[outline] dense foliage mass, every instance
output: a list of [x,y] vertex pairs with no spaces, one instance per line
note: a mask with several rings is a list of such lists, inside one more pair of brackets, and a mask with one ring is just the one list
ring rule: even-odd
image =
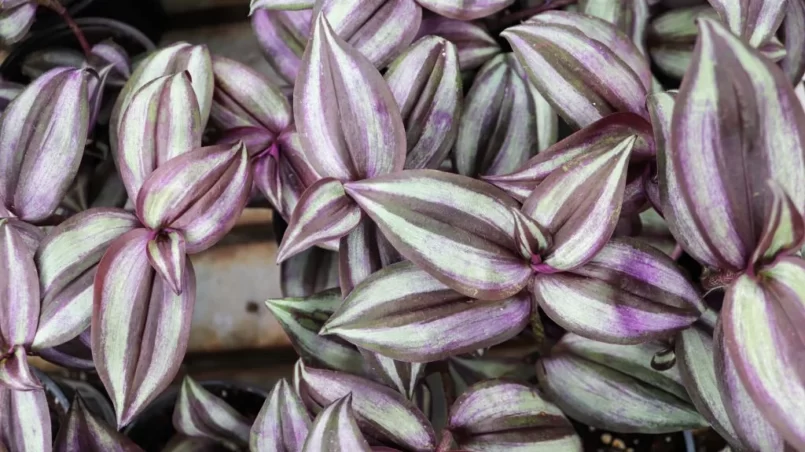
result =
[[[213,444],[239,451],[578,451],[583,446],[571,420],[615,432],[664,433],[711,427],[736,451],[805,450],[805,115],[798,92],[805,67],[805,0],[580,0],[252,0],[251,20],[272,72],[266,75],[203,47],[180,42],[147,55],[133,69],[124,50],[107,41],[88,47],[79,67],[53,67],[23,88],[3,91],[0,154],[0,451],[135,451],[141,449],[121,433],[174,380],[186,351],[197,282],[189,256],[210,248],[228,233],[251,198],[264,196],[288,224],[278,252],[285,298],[265,301],[301,355],[292,382],[278,382],[256,419],[250,419],[188,377],[183,381],[172,419],[178,435],[169,450],[200,450]],[[114,406],[117,426],[105,425],[78,398],[52,433],[47,397],[27,358],[35,354],[69,367],[78,365],[62,346],[78,341],[91,347],[92,363]],[[73,203],[83,155],[100,128],[107,128],[122,204],[103,197]],[[22,39],[41,1],[0,1],[0,31],[7,43]]]

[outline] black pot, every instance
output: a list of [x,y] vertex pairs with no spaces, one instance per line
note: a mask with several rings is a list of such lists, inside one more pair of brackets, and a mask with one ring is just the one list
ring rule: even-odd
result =
[[[172,418],[176,401],[178,397],[180,387],[174,386],[167,390],[154,401],[125,428],[124,433],[146,451],[161,451],[177,433],[172,424]],[[205,381],[200,383],[203,387],[229,404],[238,412],[250,420],[255,419],[268,395],[267,391],[238,383],[223,381]]]
[[[21,72],[22,64],[28,55],[41,50],[55,47],[81,49],[73,33],[65,24],[59,23],[50,27],[36,31],[32,31],[26,39],[13,48],[0,67],[0,74],[6,80],[25,84],[30,80]],[[113,19],[103,18],[80,18],[75,20],[91,45],[109,39],[122,46],[132,57],[155,49],[155,44],[148,36],[133,26]]]
[[[93,17],[100,17],[112,19],[126,23],[142,31],[153,41],[157,41],[161,36],[166,24],[166,17],[159,0],[59,0],[72,18]],[[58,15],[48,8],[40,7],[37,12],[37,17],[32,27],[33,32],[44,30],[63,23],[63,18]]]

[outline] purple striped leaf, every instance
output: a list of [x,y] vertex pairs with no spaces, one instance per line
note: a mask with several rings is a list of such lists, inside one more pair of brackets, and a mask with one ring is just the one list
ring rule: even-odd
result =
[[334,288],[301,298],[270,299],[265,302],[266,306],[278,321],[289,338],[294,348],[304,361],[309,363],[356,374],[363,374],[363,362],[359,352],[351,345],[330,336],[322,336],[318,334],[324,324],[332,315],[341,303],[340,289]]
[[535,107],[528,88],[528,81],[518,72],[518,64],[514,55],[510,53],[494,57],[479,70],[466,97],[453,156],[456,168],[459,174],[475,177],[481,174],[504,174],[512,172],[537,152],[537,130],[534,126],[536,119]]
[[154,171],[144,183],[137,200],[136,210],[143,224],[152,229],[169,228],[182,233],[186,243],[186,253],[193,254],[200,252],[215,244],[232,229],[246,204],[252,184],[251,171],[247,151],[242,142],[232,146],[218,145],[199,148],[171,160]]
[[635,344],[662,337],[668,337],[692,324],[704,311],[699,292],[670,258],[658,250],[632,239],[618,238],[613,239],[585,265],[568,272],[552,274],[539,274],[534,278],[531,289],[535,299],[551,319],[569,331],[588,338],[610,343]]
[[248,420],[223,400],[208,391],[189,376],[185,375],[173,413],[172,422],[176,431],[187,436],[196,437],[205,437],[224,444],[239,445],[244,445],[248,443],[250,434],[250,424]]
[[0,202],[22,220],[30,222],[42,221],[55,211],[69,187],[81,161],[89,125],[89,104],[87,96],[88,71],[60,68],[48,72],[37,79],[15,98],[5,110],[0,123]]
[[434,361],[498,344],[515,336],[526,326],[531,310],[531,303],[526,293],[498,301],[482,302],[474,301],[454,291],[409,262],[401,262],[375,273],[354,289],[324,326],[321,334],[335,334],[358,346],[397,360],[416,362]]
[[338,258],[338,279],[342,297],[346,297],[353,289],[357,285],[372,274],[382,268],[384,264],[381,259],[379,246],[382,235],[371,221],[366,220],[358,222],[360,223],[340,240]]
[[572,334],[566,334],[553,349],[550,356],[541,359],[537,366],[537,373],[540,383],[546,394],[569,417],[593,427],[623,433],[642,433],[655,434],[702,428],[708,425],[705,419],[700,416],[691,403],[677,367],[662,371],[654,370],[650,364],[653,356],[665,348],[664,344],[648,343],[637,345],[615,345],[597,342]]
[[0,220],[0,287],[2,291],[0,298],[0,352],[4,354],[12,350],[14,346],[29,347],[33,342],[36,332],[40,310],[40,291],[34,259],[34,249],[25,236],[25,232],[14,225],[14,222],[4,218]]
[[[652,77],[649,63],[637,44],[631,40],[630,36],[621,31],[615,23],[600,19],[583,11],[583,14],[552,10],[533,17],[525,23],[548,24],[569,27],[602,44],[607,48],[612,50],[638,77],[646,91],[650,92],[652,88]],[[602,3],[611,2],[611,0],[606,0]],[[599,0],[598,5],[603,5]]]
[[330,251],[317,247],[313,247],[288,259],[281,264],[280,273],[280,288],[284,297],[306,297],[325,290],[339,287],[338,274],[338,253]]
[[105,208],[94,208],[75,215],[51,230],[41,244],[36,254],[40,291],[42,301],[38,327],[32,347],[39,350],[63,344],[76,337],[89,327],[92,315],[93,287],[97,265],[111,243],[122,235],[140,226],[134,215],[121,209]]
[[427,452],[436,448],[436,439],[434,431],[425,415],[410,402],[394,390],[382,385],[363,378],[343,373],[317,369],[302,365],[300,371],[300,386],[302,393],[320,406],[326,406],[351,393],[353,397],[353,408],[358,425],[364,433],[383,442],[399,446],[407,450]]
[[744,448],[752,450],[783,450],[783,440],[778,432],[760,410],[749,394],[737,371],[733,360],[728,352],[724,339],[722,323],[718,321],[713,336],[712,354],[717,375],[717,385],[729,419],[734,427],[738,439]]
[[406,143],[404,125],[394,97],[380,74],[363,55],[334,33],[324,16],[320,15],[316,21],[312,38],[305,53],[304,62],[294,90],[294,109],[295,121],[305,153],[311,164],[321,176],[347,180],[369,178],[403,169],[406,152]]
[[633,164],[628,167],[626,181],[620,214],[622,219],[627,218],[636,218],[642,212],[651,206],[646,189],[646,179],[650,178],[650,173],[653,163],[646,163],[644,164]]
[[442,16],[454,19],[465,20],[473,20],[488,16],[500,11],[513,4],[515,0],[473,0],[457,2],[452,0],[416,0],[420,5]]
[[178,370],[187,347],[195,296],[195,274],[191,263],[188,259],[181,295],[176,295],[156,274],[149,263],[147,245],[152,233],[146,229],[136,229],[125,234],[113,242],[98,265],[94,288],[95,293],[91,331],[93,357],[99,376],[111,398],[115,409],[118,429],[124,426],[168,386]]
[[298,10],[311,9],[316,1],[312,0],[251,0],[250,10],[251,9],[250,15],[259,9],[280,10]]
[[107,82],[110,86],[123,86],[131,75],[132,69],[130,57],[124,48],[111,40],[106,40],[93,45],[91,49],[91,54],[88,62],[92,67],[101,68],[111,66],[111,70]]
[[459,447],[475,451],[524,451],[542,450],[579,452],[583,450],[581,440],[575,432],[573,426],[559,408],[544,399],[536,388],[524,384],[500,380],[488,380],[470,387],[453,405],[450,410],[448,429],[454,436]]
[[[686,251],[706,266],[722,270],[742,270],[747,266],[765,222],[766,206],[771,204],[773,195],[767,184],[772,178],[785,190],[797,207],[805,204],[805,116],[790,84],[782,71],[752,49],[714,20],[699,19],[700,34],[691,67],[681,86],[673,111],[669,140],[660,156],[660,173],[664,213],[675,236]],[[711,64],[717,57],[718,65]]]
[[121,178],[131,200],[136,200],[145,181],[156,169],[172,159],[201,146],[202,130],[198,104],[187,72],[160,77],[146,84],[132,96],[125,111],[122,113],[120,126],[118,130],[118,141],[116,157]]
[[802,0],[788,0],[786,3],[786,10],[780,30],[782,34],[786,55],[780,62],[781,67],[793,84],[799,83],[805,73],[805,2]]
[[[501,34],[510,44],[526,71],[531,82],[555,109],[560,116],[573,127],[580,128],[586,126],[611,113],[619,111],[629,111],[645,116],[644,104],[650,80],[642,80],[625,58],[633,53],[635,57],[642,58],[637,49],[623,34],[621,43],[628,43],[632,48],[624,49],[609,42],[605,44],[597,40],[598,33],[591,33],[594,37],[589,37],[581,27],[596,19],[574,13],[553,11],[536,16],[524,24],[509,28]],[[612,25],[599,20],[600,26],[615,30]],[[618,52],[630,52],[621,56]]]
[[348,196],[342,183],[334,178],[322,178],[309,187],[303,194],[295,208],[288,225],[277,253],[277,262],[281,262],[313,246],[343,237],[358,226],[362,218],[361,210]]
[[314,6],[314,16],[321,12],[337,35],[343,38],[358,52],[365,56],[375,67],[382,68],[386,66],[412,43],[420,26],[423,11],[415,0],[317,0]]
[[764,419],[744,389],[731,362],[725,361],[719,354],[724,356],[722,347],[714,347],[714,341],[711,333],[698,325],[682,331],[677,337],[675,343],[676,356],[682,379],[695,407],[710,422],[711,426],[737,450],[783,450],[783,445],[779,436]]
[[0,9],[0,40],[6,45],[10,45],[20,41],[26,36],[35,19],[37,4],[31,0],[25,0],[21,1],[13,1],[8,5],[2,5],[2,9]]
[[557,169],[536,187],[525,201],[522,208],[523,213],[534,220],[550,234],[553,240],[553,246],[541,254],[536,271],[546,273],[573,269],[588,261],[605,245],[614,231],[622,207],[629,158],[637,136],[631,136],[612,146],[580,156]]
[[698,33],[696,22],[699,17],[717,18],[717,13],[708,5],[696,5],[676,9],[672,9],[656,16],[649,25],[648,32],[649,52],[651,58],[664,73],[676,79],[682,79],[690,63]]
[[361,452],[370,452],[371,450],[358,427],[352,408],[352,393],[347,395],[333,402],[320,413],[311,427],[301,452],[329,452],[335,450]]
[[537,137],[537,148],[539,152],[547,149],[557,142],[559,129],[559,117],[556,113],[551,105],[528,78],[528,77],[518,60],[516,67],[522,78],[527,81],[531,97],[535,110]]
[[43,387],[39,381],[31,372],[27,359],[27,355],[24,346],[14,346],[7,355],[0,357],[0,388],[4,388],[17,391],[28,391],[37,389]]
[[779,256],[789,255],[799,251],[805,241],[805,218],[798,207],[778,183],[771,181],[769,183],[772,194],[771,204],[768,209],[767,220],[759,238],[757,247],[750,258],[753,264],[760,262],[769,262]]
[[722,21],[727,24],[730,30],[735,34],[744,38],[748,44],[754,47],[758,47],[774,36],[782,21],[786,11],[786,0],[741,0],[737,1],[723,0],[708,0],[715,10]]
[[616,26],[616,28],[628,36],[643,55],[647,55],[645,44],[645,36],[650,14],[648,3],[644,0],[582,0],[579,4],[579,12],[590,16],[599,18]]
[[60,428],[54,444],[54,452],[142,452],[142,449],[125,436],[95,417],[87,408],[80,396],[75,396],[66,418]]
[[[253,161],[253,170],[255,184],[261,192],[278,211],[285,220],[289,222],[293,211],[306,189],[321,178],[304,154],[298,134],[294,131],[281,134],[275,140],[271,137],[271,144],[264,141],[265,145],[260,144],[254,145],[248,141],[244,141],[251,156],[255,156],[255,149],[259,153]],[[245,129],[234,129],[229,135],[234,138],[227,141],[237,142],[237,132]],[[332,248],[333,244],[327,247]]]
[[51,421],[46,394],[43,389],[27,391],[19,391],[5,388],[0,385],[0,413],[4,413],[0,418],[0,444],[4,444],[12,451],[25,451],[48,452],[52,451]]
[[243,64],[231,59],[219,56],[212,56],[212,67],[215,78],[215,83],[211,111],[211,121],[222,130],[251,126],[261,127],[273,133],[278,134],[288,128],[292,120],[291,106],[280,90],[260,73]]
[[271,69],[281,77],[287,83],[293,85],[301,67],[303,55],[311,28],[312,9],[296,11],[278,11],[261,8],[251,10],[251,23],[262,52]]
[[185,241],[181,233],[174,231],[169,231],[165,232],[161,232],[150,240],[147,245],[147,250],[149,261],[156,272],[177,296],[181,294],[184,279],[186,252],[186,246]]
[[345,183],[345,190],[375,222],[392,245],[405,257],[449,287],[469,297],[491,300],[499,300],[513,296],[526,285],[532,273],[529,262],[520,255],[514,242],[515,224],[510,208],[517,208],[516,202],[491,185],[466,177],[433,170],[409,170],[360,182]]
[[376,381],[396,390],[410,400],[414,400],[417,388],[424,375],[425,367],[425,363],[412,363],[399,361],[389,357],[361,348],[360,351],[363,357],[367,375]]
[[515,223],[515,240],[518,250],[523,258],[531,260],[534,255],[540,255],[552,246],[553,239],[539,224],[516,209],[512,207],[511,211],[514,217]]
[[461,71],[467,71],[476,69],[493,57],[501,52],[500,44],[478,23],[452,19],[439,16],[423,17],[423,19],[416,39],[429,35],[439,36],[453,43],[456,47]]
[[95,366],[92,360],[91,341],[91,335],[89,327],[77,337],[62,344],[51,348],[36,350],[37,355],[49,362],[72,370],[83,371],[95,371]]
[[399,107],[405,126],[407,137],[407,155],[405,167],[410,169],[429,168],[437,169],[444,160],[455,142],[458,130],[463,98],[463,94],[458,62],[459,57],[455,45],[443,38],[427,35],[415,43],[392,63],[385,74],[385,79]]
[[742,275],[727,288],[721,320],[724,346],[736,369],[749,395],[768,420],[794,448],[805,448],[805,368],[802,357],[805,353],[805,338],[799,328],[805,318],[805,262],[796,257],[785,257],[759,271],[756,277]]
[[742,446],[735,428],[728,415],[728,409],[719,390],[718,380],[726,376],[721,372],[717,372],[714,361],[712,334],[699,325],[695,325],[690,328],[683,330],[675,339],[675,352],[676,362],[686,389],[697,411],[702,414],[716,431],[734,447],[740,450]]
[[310,416],[298,395],[293,390],[287,380],[283,378],[277,382],[265,402],[251,428],[249,445],[252,452],[268,451],[285,452],[295,452],[301,450],[308,435],[311,424]]
[[193,45],[183,42],[179,42],[167,47],[153,52],[140,62],[119,94],[111,114],[109,125],[110,141],[113,152],[118,144],[119,129],[122,124],[122,115],[128,108],[134,95],[143,87],[150,82],[160,77],[188,72],[192,87],[196,95],[199,110],[200,124],[201,131],[205,128],[210,114],[214,87],[214,79],[209,51],[205,45]]
[[487,181],[500,188],[519,201],[524,201],[539,184],[552,173],[579,156],[596,153],[604,149],[610,149],[631,136],[637,137],[632,149],[631,159],[637,161],[653,159],[655,153],[651,125],[644,119],[632,113],[613,113],[576,132],[531,158],[515,171],[508,174],[482,177]]

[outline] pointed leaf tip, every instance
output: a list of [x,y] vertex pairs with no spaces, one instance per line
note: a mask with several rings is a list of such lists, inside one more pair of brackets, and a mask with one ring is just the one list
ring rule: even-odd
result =
[[353,395],[353,409],[359,426],[366,434],[385,442],[412,450],[433,450],[436,446],[436,437],[430,422],[419,409],[394,390],[378,383],[359,377],[343,373],[317,369],[302,365],[300,369],[300,388],[303,395],[322,406],[327,406],[350,393]]
[[275,384],[252,426],[250,434],[250,450],[257,451],[294,452],[302,449],[311,426],[311,419],[303,403],[286,379],[282,379]]
[[772,193],[766,183],[771,178],[781,185],[797,206],[805,205],[805,152],[783,151],[793,149],[802,150],[805,143],[805,116],[788,79],[781,70],[730,32],[718,21],[704,18],[698,21],[699,35],[691,65],[676,98],[665,155],[660,158],[660,183],[664,214],[674,235],[686,251],[705,265],[720,270],[743,271],[747,266],[765,222],[766,207],[772,204]]
[[353,413],[352,404],[352,394],[350,393],[332,403],[320,413],[311,427],[310,432],[302,450],[304,452],[327,452],[335,450],[362,452],[371,452],[370,448],[359,429]]
[[532,273],[529,263],[517,252],[514,240],[514,219],[509,210],[518,204],[500,190],[484,182],[467,177],[433,170],[408,170],[364,181],[344,184],[346,191],[374,221],[392,245],[405,257],[449,287],[469,297],[491,300],[498,300],[510,297],[519,292],[527,283]]
[[405,167],[410,169],[425,168],[437,168],[444,160],[455,142],[458,131],[463,96],[457,50],[455,44],[437,36],[425,36],[415,43],[391,64],[384,76],[401,112],[407,135],[408,152]]
[[323,13],[316,18],[311,39],[305,52],[304,59],[294,90],[294,114],[296,126],[311,164],[323,176],[346,180],[356,180],[368,178],[402,169],[406,156],[406,142],[404,124],[395,100],[384,79],[368,60],[334,32]]
[[117,452],[142,452],[142,449],[125,436],[95,417],[87,408],[81,397],[77,395],[74,399],[55,440],[53,451],[58,452],[80,452],[90,450]]
[[274,134],[279,134],[291,125],[292,117],[291,106],[279,88],[261,74],[248,66],[231,59],[215,55],[212,59],[212,66],[215,77],[215,85],[210,119],[222,130],[229,130],[234,128],[250,126],[263,128]]
[[140,226],[136,216],[122,209],[108,208],[93,208],[77,214],[50,230],[38,249],[35,258],[38,271],[42,302],[39,323],[32,347],[39,350],[63,344],[74,338],[89,327],[92,313],[93,285],[98,263],[111,243],[122,235]]
[[542,257],[543,264],[557,270],[568,270],[582,265],[594,256],[607,242],[614,231],[621,209],[626,181],[627,166],[636,138],[634,134],[613,145],[598,152],[577,157],[551,173],[531,194],[523,204],[522,212],[542,226],[552,235],[553,245]]
[[550,11],[534,17],[524,24],[509,28],[501,34],[511,45],[534,86],[572,127],[583,127],[613,112],[628,111],[645,116],[644,102],[650,83],[650,71],[644,58],[626,36],[619,33],[612,25],[595,18],[576,13],[557,11]]
[[181,233],[174,231],[170,231],[159,234],[148,242],[147,247],[148,257],[152,266],[168,285],[175,294],[181,295],[184,278],[186,253],[185,241]]
[[532,290],[535,299],[551,319],[570,331],[588,338],[611,343],[636,344],[652,339],[665,337],[687,327],[699,318],[704,309],[699,292],[671,258],[650,246],[630,238],[615,238],[610,241],[585,265],[568,272],[549,274],[539,274],[533,279]]
[[478,302],[457,293],[410,262],[399,262],[375,273],[358,285],[346,298],[338,310],[326,323],[321,334],[335,334],[358,346],[397,360],[412,362],[429,362],[491,346],[514,337],[526,326],[531,310],[530,298],[524,293],[498,301]]
[[544,399],[537,389],[524,384],[501,380],[488,380],[472,386],[458,398],[450,409],[448,429],[452,432],[459,447],[471,450],[530,450],[537,449],[571,451],[582,451],[581,440],[575,432],[571,423],[557,407]]
[[187,254],[195,254],[212,246],[232,229],[245,206],[252,187],[252,174],[247,150],[242,141],[232,145],[218,145],[199,148],[171,160],[152,173],[144,183],[137,200],[136,212],[144,224],[152,229],[170,228],[179,231],[185,239]]
[[295,208],[277,254],[277,262],[281,262],[315,245],[343,237],[358,226],[363,216],[360,208],[346,193],[343,185],[339,180],[332,178],[322,178],[309,187],[303,194]]
[[518,62],[513,54],[502,54],[492,59],[479,70],[466,97],[453,156],[458,174],[474,177],[483,174],[493,175],[510,173],[519,167],[538,150],[535,104],[532,100],[527,80],[519,71]]
[[[628,346],[607,344],[586,339],[573,334],[566,334],[553,349],[550,356],[542,359],[537,368],[538,378],[548,397],[569,416],[590,426],[626,433],[665,433],[707,427],[708,423],[699,414],[690,402],[677,368],[673,367],[666,371],[657,371],[650,366],[651,358],[665,347],[661,344],[649,343]],[[617,409],[611,409],[611,400],[619,400]]]
[[145,229],[136,229],[115,240],[99,263],[94,286],[94,296],[91,332],[93,357],[99,376],[111,398],[116,414],[118,427],[124,427],[163,390],[168,386],[178,370],[187,347],[195,296],[195,275],[192,264],[188,259],[181,295],[176,295],[153,270],[148,259],[147,245],[152,233]]
[[304,298],[290,298],[271,300],[266,300],[266,305],[280,324],[290,339],[292,345],[305,362],[320,364],[327,368],[340,370],[356,374],[361,374],[363,370],[363,363],[359,352],[352,346],[334,338],[319,334],[325,322],[341,304],[341,291],[336,288],[319,292]]
[[190,377],[186,376],[183,381],[173,414],[172,422],[175,429],[182,434],[194,437],[204,437],[227,444],[244,445],[248,443],[250,434],[250,425],[246,418],[240,414],[223,400],[211,393]]
[[7,106],[0,121],[0,199],[7,208],[13,206],[13,213],[22,220],[30,222],[41,221],[53,213],[67,191],[78,169],[84,147],[89,126],[88,71],[69,68],[58,68],[47,72],[35,80]]

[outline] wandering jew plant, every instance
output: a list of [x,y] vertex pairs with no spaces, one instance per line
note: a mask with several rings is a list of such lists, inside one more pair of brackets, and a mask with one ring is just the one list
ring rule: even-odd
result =
[[[734,451],[805,450],[805,114],[797,89],[805,71],[805,0],[676,1],[562,0],[252,0],[250,20],[272,71],[264,74],[229,55],[211,55],[206,47],[179,42],[145,56],[132,68],[127,54],[111,42],[96,43],[69,68],[29,62],[27,87],[3,81],[0,148],[0,451],[142,451],[126,431],[175,380],[186,351],[196,293],[196,277],[189,256],[215,246],[233,227],[249,200],[262,196],[287,223],[277,254],[284,297],[265,301],[300,356],[293,375],[274,384],[259,413],[249,413],[186,376],[171,407],[174,436],[164,450],[307,451],[581,451],[589,430],[649,435],[711,429]],[[77,396],[66,415],[53,420],[41,373],[29,364],[29,355],[96,372],[114,407],[115,425],[108,425]],[[128,201],[100,208],[73,198],[88,174],[78,170],[86,147],[107,127],[113,171]],[[39,1],[0,1],[0,32],[10,43],[25,33]],[[71,343],[91,349],[91,364],[69,353]]]

